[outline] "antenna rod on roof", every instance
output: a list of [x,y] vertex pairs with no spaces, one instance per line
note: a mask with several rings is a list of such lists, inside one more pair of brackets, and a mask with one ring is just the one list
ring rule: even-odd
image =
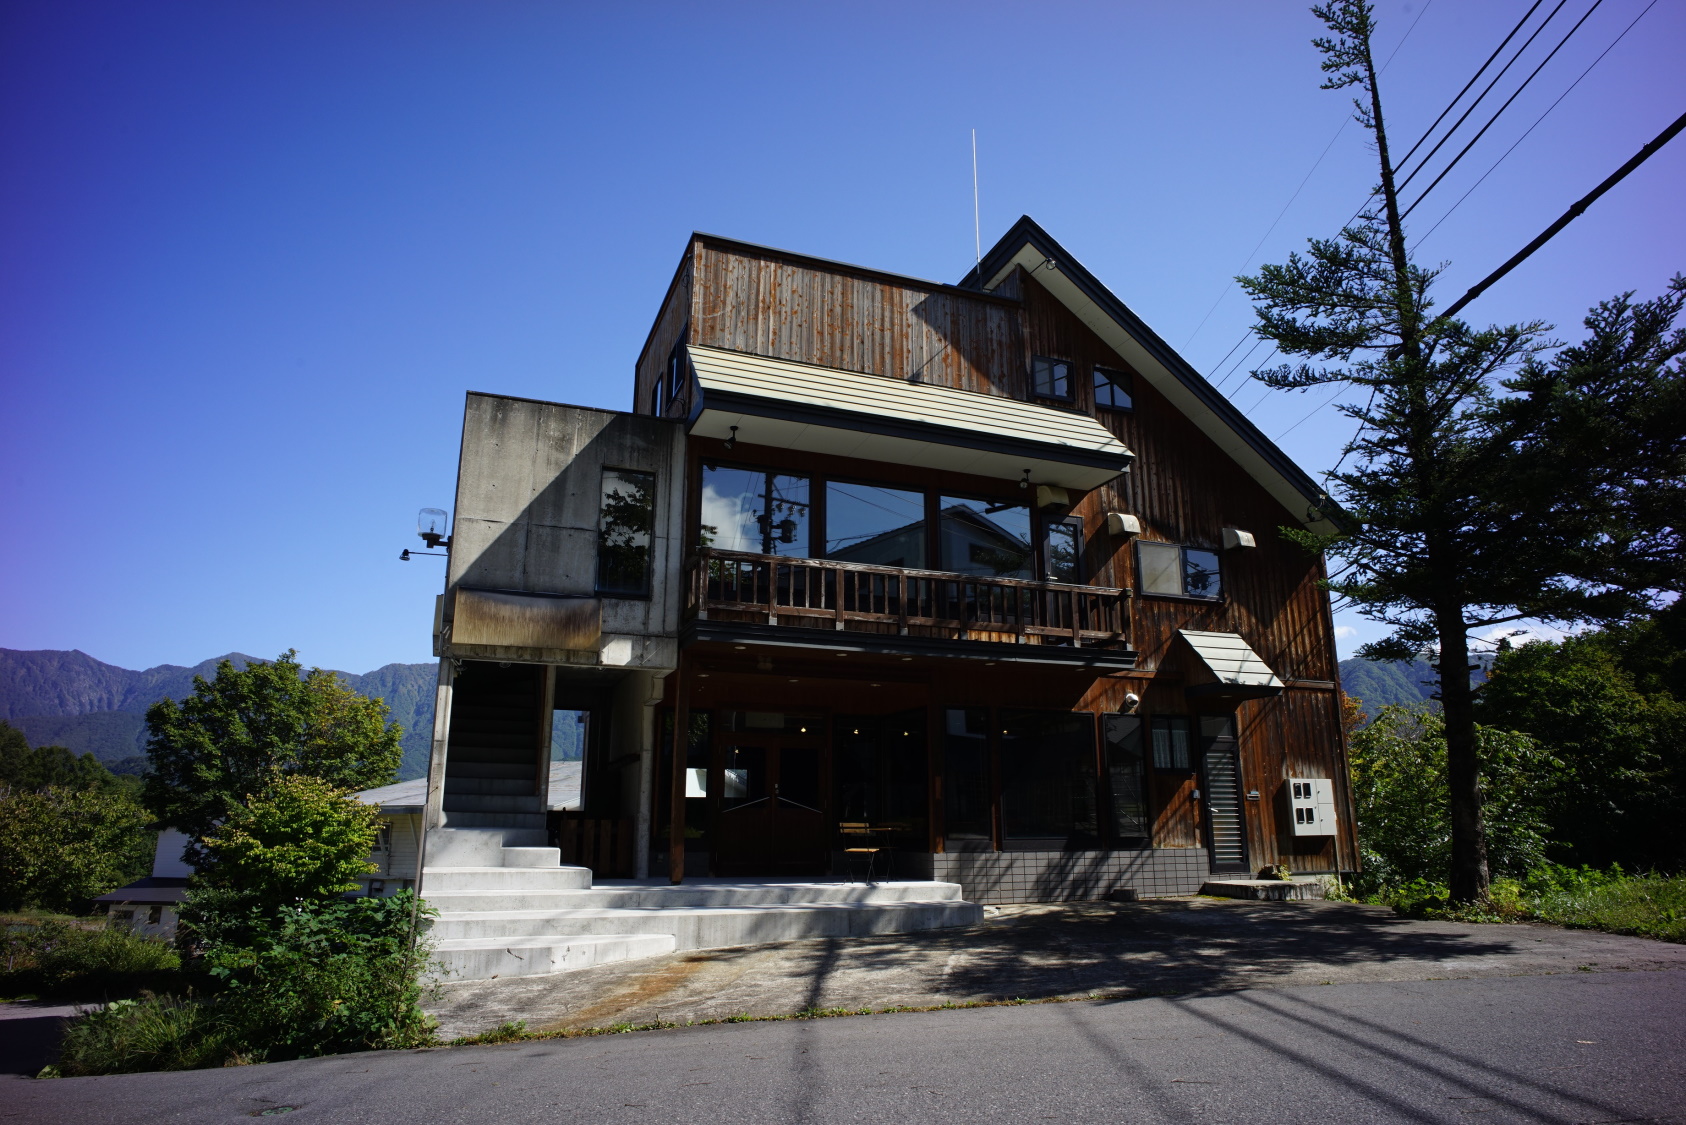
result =
[[978,173],[977,160],[976,131],[974,127],[971,131],[972,151],[972,166],[973,176],[975,256],[977,283],[980,290],[985,285],[981,272],[981,230],[979,218]]

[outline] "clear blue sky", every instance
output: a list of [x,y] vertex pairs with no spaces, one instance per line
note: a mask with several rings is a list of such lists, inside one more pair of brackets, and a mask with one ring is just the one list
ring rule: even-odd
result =
[[[631,367],[690,230],[697,229],[939,280],[958,280],[973,259],[969,132],[978,129],[984,246],[1029,212],[1200,369],[1210,372],[1248,328],[1250,308],[1229,283],[1338,131],[1348,96],[1319,91],[1314,22],[1303,3],[627,4],[10,0],[0,11],[0,559],[0,647],[76,648],[130,668],[297,647],[306,662],[360,672],[391,661],[426,661],[439,561],[397,562],[421,505],[451,505],[463,391],[473,389],[629,409]],[[1444,301],[1501,262],[1686,108],[1686,8],[1663,0],[1420,248],[1427,259],[1450,259]],[[1651,296],[1686,262],[1686,139],[1645,166],[1468,313],[1488,320],[1547,318],[1573,336],[1588,304],[1629,288]],[[1384,0],[1379,7],[1383,58],[1418,21],[1382,78],[1395,139],[1413,141],[1527,7],[1521,0]],[[1607,0],[1410,222],[1427,229],[1649,2]],[[1251,262],[1278,260],[1309,235],[1332,233],[1362,200],[1375,174],[1359,129],[1347,125]],[[1233,397],[1309,471],[1330,465],[1347,426],[1327,407],[1296,426],[1329,392],[1271,393],[1232,378]],[[1506,93],[1593,0],[1571,0],[1500,91]],[[1355,640],[1373,628],[1343,616]]]

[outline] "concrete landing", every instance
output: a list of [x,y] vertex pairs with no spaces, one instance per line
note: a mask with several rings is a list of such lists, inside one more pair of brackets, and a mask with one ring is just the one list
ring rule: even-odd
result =
[[1287,881],[1238,878],[1210,880],[1201,885],[1200,895],[1260,901],[1296,901],[1319,900],[1326,897],[1324,880],[1316,877],[1298,877]]

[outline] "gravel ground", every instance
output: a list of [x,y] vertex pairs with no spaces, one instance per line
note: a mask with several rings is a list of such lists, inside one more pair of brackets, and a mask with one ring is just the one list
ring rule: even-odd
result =
[[783,1015],[811,1008],[918,1007],[973,1001],[1099,996],[1124,998],[1333,983],[1415,981],[1591,972],[1686,969],[1686,946],[1537,924],[1489,925],[1411,921],[1382,908],[1329,902],[1273,903],[1193,898],[1132,903],[1064,903],[991,908],[983,925],[966,929],[846,939],[823,939],[687,952],[552,976],[445,983],[428,1002],[446,1038],[475,1033],[517,1019],[533,1030],[717,1019],[734,1015]]

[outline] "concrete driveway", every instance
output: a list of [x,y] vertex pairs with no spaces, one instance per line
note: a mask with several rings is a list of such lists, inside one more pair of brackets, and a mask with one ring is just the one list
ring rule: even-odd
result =
[[1336,983],[1407,981],[1686,968],[1686,946],[1540,925],[1481,925],[1409,921],[1384,908],[1326,902],[1268,903],[1196,898],[1123,904],[1079,903],[992,908],[984,924],[969,929],[864,938],[830,939],[687,952],[555,976],[446,983],[429,1002],[446,1038],[478,1032],[510,1020],[525,1020],[529,1029],[580,1028],[786,1014],[814,1008],[919,1007],[975,1001],[1097,996],[1123,998]]

